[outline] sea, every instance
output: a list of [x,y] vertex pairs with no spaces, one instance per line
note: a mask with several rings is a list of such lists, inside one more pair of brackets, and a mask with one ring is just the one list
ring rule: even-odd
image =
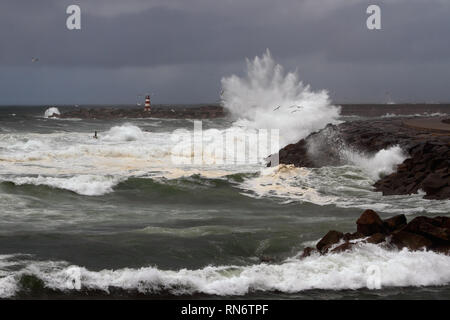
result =
[[[297,168],[289,165],[267,166],[268,151],[260,147],[256,152],[248,137],[259,139],[271,130],[279,130],[276,147],[295,142],[327,124],[370,118],[361,111],[359,115],[342,115],[340,107],[331,103],[326,91],[314,91],[300,81],[295,73],[283,73],[268,54],[249,62],[247,76],[222,79],[224,105],[231,111],[225,118],[197,120],[187,119],[58,119],[50,116],[76,107],[70,106],[0,106],[0,299],[93,298],[124,299],[450,299],[450,256],[427,251],[389,250],[373,244],[360,244],[345,252],[299,258],[305,247],[314,245],[329,230],[355,232],[357,219],[365,209],[374,209],[383,218],[405,213],[408,220],[420,215],[432,216],[450,216],[450,200],[423,200],[423,193],[412,195],[386,196],[374,191],[373,184],[381,176],[390,172],[408,156],[398,146],[369,155],[348,149],[346,165],[317,168]],[[193,145],[200,124],[201,149]],[[244,149],[235,148],[234,142],[246,145]],[[380,117],[394,117],[399,115],[389,113]],[[222,142],[232,136],[231,144]],[[248,156],[238,157],[240,151]]]

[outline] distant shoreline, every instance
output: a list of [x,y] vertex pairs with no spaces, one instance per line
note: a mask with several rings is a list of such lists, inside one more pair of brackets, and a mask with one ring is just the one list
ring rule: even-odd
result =
[[[217,104],[213,105],[159,105],[153,106],[151,112],[145,112],[142,106],[125,106],[119,107],[93,106],[68,107],[60,106],[60,108],[69,108],[63,111],[61,115],[54,115],[58,118],[102,119],[133,118],[163,118],[196,119],[219,118],[223,117],[227,115],[227,110],[223,107]],[[445,114],[450,113],[450,104],[341,104],[341,116],[359,116],[374,117],[394,115],[404,115]]]
[[[396,113],[405,114],[429,112],[435,112],[450,113],[450,103],[402,103],[394,104],[372,103],[345,103],[341,104],[337,103],[333,103],[333,105],[340,106],[342,107],[342,115],[375,115],[373,116],[383,115],[386,113]],[[76,108],[89,109],[124,109],[128,110],[133,109],[143,109],[144,106],[138,106],[135,104],[90,104],[78,105],[56,104],[46,104],[42,105],[0,105],[0,108],[24,108],[28,107],[33,108],[41,108],[56,107],[64,109],[72,110]],[[207,107],[210,108],[222,108],[220,104],[216,103],[201,103],[197,104],[156,104],[152,106],[156,109],[167,109],[172,108],[177,109],[184,108],[191,109]]]

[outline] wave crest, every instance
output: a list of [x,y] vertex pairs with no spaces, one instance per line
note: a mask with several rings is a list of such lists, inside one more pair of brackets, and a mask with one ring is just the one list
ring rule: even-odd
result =
[[51,107],[49,108],[45,111],[44,116],[45,118],[49,118],[56,114],[56,115],[60,115],[60,112],[58,108],[54,107]]
[[326,289],[337,290],[371,288],[370,278],[372,269],[379,270],[379,284],[383,287],[391,287],[445,285],[450,283],[450,256],[443,255],[428,251],[388,250],[372,244],[359,244],[351,251],[343,253],[311,256],[300,260],[296,257],[287,260],[280,264],[260,264],[245,266],[211,266],[195,270],[182,269],[177,271],[159,269],[155,267],[145,267],[137,269],[130,268],[115,270],[90,271],[83,267],[71,266],[64,262],[42,262],[28,263],[18,271],[6,271],[0,282],[0,297],[4,298],[14,296],[20,288],[18,283],[21,276],[32,275],[41,280],[46,288],[62,291],[100,290],[108,294],[112,288],[135,291],[145,294],[156,294],[164,292],[174,295],[190,295],[198,293],[222,296],[230,295],[240,296],[255,292],[275,292],[294,293],[315,289]]

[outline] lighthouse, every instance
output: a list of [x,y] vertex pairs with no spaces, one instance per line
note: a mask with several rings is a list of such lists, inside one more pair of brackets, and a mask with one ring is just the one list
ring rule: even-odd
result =
[[145,109],[143,110],[147,111],[151,111],[151,108],[150,95],[147,95],[145,101]]

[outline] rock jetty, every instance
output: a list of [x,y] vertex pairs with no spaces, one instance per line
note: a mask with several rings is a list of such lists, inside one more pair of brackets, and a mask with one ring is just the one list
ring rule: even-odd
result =
[[[448,131],[444,130],[447,119],[437,117],[437,118],[414,118],[415,123],[420,123],[420,119],[428,125],[421,128],[409,125],[410,118],[391,118],[371,120],[351,121],[335,125],[330,124],[325,128],[312,134],[296,143],[288,145],[279,151],[279,159],[281,164],[292,164],[298,167],[317,167],[346,164],[345,151],[352,150],[364,153],[370,156],[383,149],[395,146],[401,147],[407,157],[405,161],[397,167],[394,173],[383,177],[374,184],[374,189],[381,192],[385,195],[399,195],[416,193],[420,190],[424,191],[426,199],[450,199],[450,125],[446,123]],[[440,129],[433,131],[433,122]]]
[[146,111],[142,108],[128,108],[124,109],[108,108],[94,108],[90,109],[84,108],[79,108],[65,112],[59,115],[54,113],[53,117],[62,118],[94,119],[104,120],[108,120],[124,118],[159,118],[182,119],[207,119],[224,117],[226,113],[223,107],[219,106],[182,107],[165,107],[153,107],[151,111]]
[[441,216],[432,218],[423,216],[416,217],[408,223],[405,215],[399,215],[383,220],[379,216],[374,210],[366,210],[356,222],[357,228],[356,232],[352,233],[344,233],[333,230],[330,231],[317,243],[315,248],[309,247],[305,248],[301,256],[303,258],[315,253],[323,254],[333,253],[337,253],[350,250],[356,245],[361,242],[366,243],[378,244],[386,248],[397,249],[407,248],[412,251],[424,249],[446,254],[450,254],[450,218]]

